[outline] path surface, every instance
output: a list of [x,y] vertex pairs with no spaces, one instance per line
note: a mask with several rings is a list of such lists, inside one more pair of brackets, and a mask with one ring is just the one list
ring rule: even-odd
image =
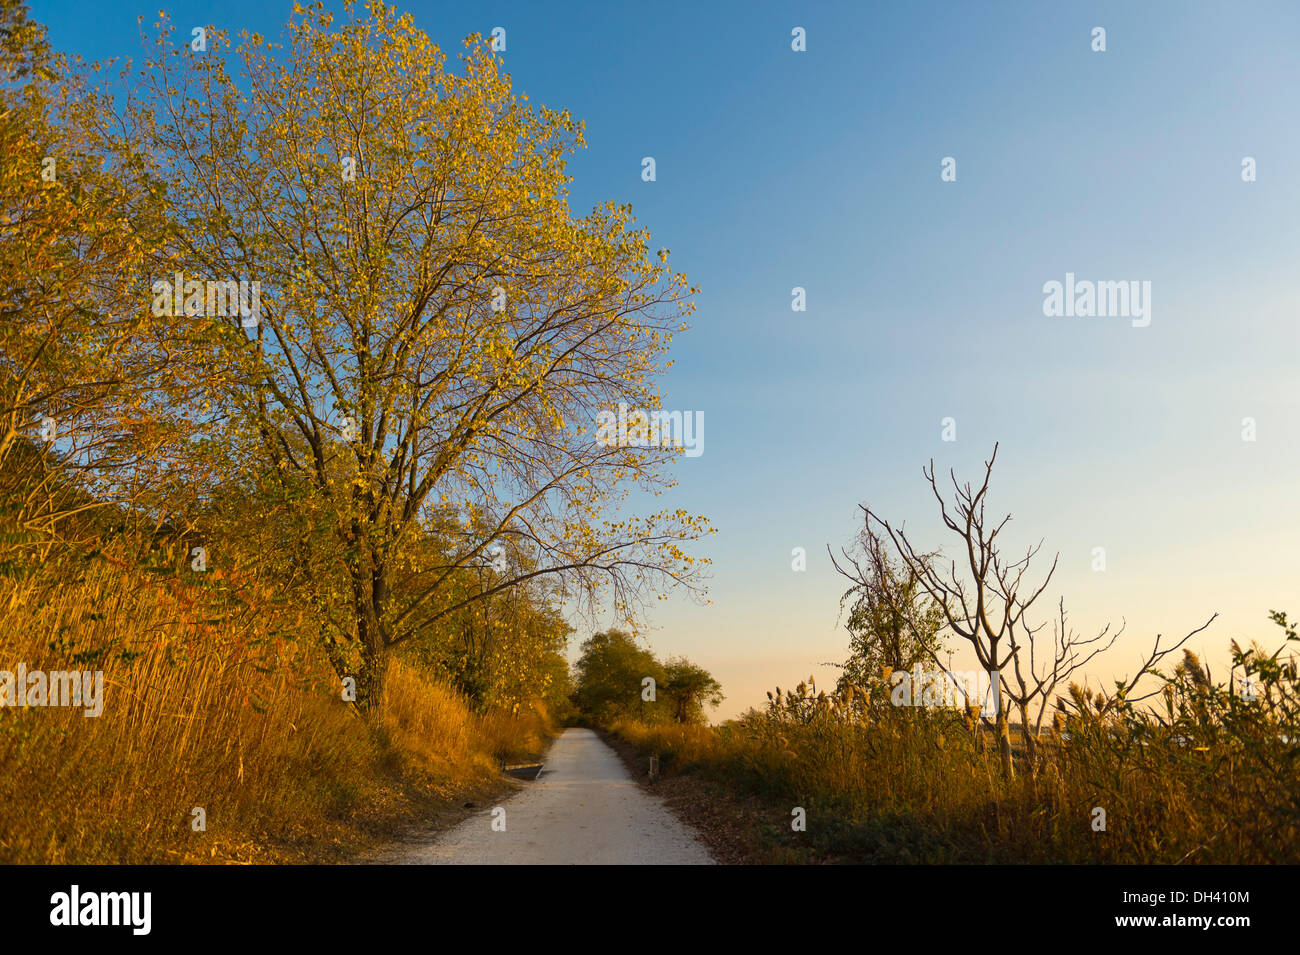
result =
[[506,831],[493,831],[493,806],[487,806],[460,825],[393,861],[410,864],[713,864],[712,858],[693,833],[632,779],[617,755],[592,730],[569,728],[552,744],[539,779],[500,803],[505,812]]

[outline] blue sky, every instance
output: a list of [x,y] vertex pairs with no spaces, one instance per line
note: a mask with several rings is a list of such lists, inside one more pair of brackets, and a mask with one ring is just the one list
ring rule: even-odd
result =
[[[715,562],[710,606],[675,599],[656,606],[648,637],[657,653],[688,655],[714,672],[728,694],[719,716],[731,715],[812,673],[829,687],[848,640],[837,624],[838,582],[824,551],[850,542],[866,501],[931,546],[947,545],[919,469],[929,459],[972,479],[995,441],[1002,442],[989,509],[1014,514],[1012,542],[1062,553],[1055,588],[1083,630],[1126,618],[1129,633],[1092,676],[1128,674],[1154,633],[1183,634],[1218,610],[1219,621],[1192,644],[1218,663],[1230,637],[1274,640],[1269,608],[1300,614],[1297,356],[1300,166],[1300,7],[1289,3],[897,3],[555,4],[401,4],[450,53],[468,33],[507,29],[506,63],[518,90],[585,120],[588,148],[570,163],[575,210],[609,199],[626,203],[702,292],[692,329],[676,340],[664,407],[704,412],[705,454],[681,461],[669,504],[707,515],[719,531],[704,550]],[[32,7],[57,48],[92,58],[140,54],[136,16],[154,20],[159,3],[37,2]],[[1135,329],[1126,318],[1044,317],[1042,285],[1070,272],[1082,279],[1151,281],[1151,325]],[[205,24],[277,35],[291,4],[233,1],[165,4],[178,27]],[[808,311],[791,312],[791,287],[807,289]],[[957,159],[957,181],[940,182],[940,160]],[[808,549],[807,572],[790,570],[793,547]],[[641,181],[642,156],[656,158],[657,181]],[[941,418],[957,420],[957,441],[941,442]],[[1091,51],[1093,27],[1107,29],[1107,52]],[[794,26],[807,30],[807,52],[790,50]],[[1257,160],[1257,182],[1241,181],[1244,156]],[[1107,548],[1107,571],[1090,570],[1095,546]],[[1240,439],[1245,416],[1257,419],[1258,440]]]

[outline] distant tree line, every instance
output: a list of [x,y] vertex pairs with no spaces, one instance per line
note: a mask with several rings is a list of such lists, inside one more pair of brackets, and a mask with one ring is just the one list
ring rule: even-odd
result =
[[581,721],[606,726],[619,721],[635,721],[651,723],[702,724],[707,722],[707,710],[719,705],[723,699],[721,684],[703,668],[682,657],[675,657],[662,661],[625,631],[609,630],[594,635],[582,644],[580,657],[575,666],[573,701]]

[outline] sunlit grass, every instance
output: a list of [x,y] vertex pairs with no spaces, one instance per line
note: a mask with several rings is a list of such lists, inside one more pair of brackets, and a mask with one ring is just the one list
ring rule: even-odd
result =
[[[154,585],[139,574],[92,560],[77,579],[32,578],[0,606],[0,669],[104,669],[106,686],[103,715],[87,719],[80,708],[0,708],[0,861],[8,863],[176,862],[263,858],[268,846],[308,843],[354,813],[392,810],[404,783],[432,799],[450,800],[494,782],[500,759],[543,749],[547,738],[546,714],[533,709],[520,716],[474,713],[460,694],[413,667],[393,661],[379,718],[368,724],[342,699],[338,680],[308,640],[271,639],[254,627],[204,623],[204,595]],[[192,829],[196,806],[206,813],[206,832]]]
[[[819,717],[800,722],[761,712],[717,727],[685,727],[625,722],[610,728],[642,752],[658,754],[665,773],[694,773],[761,798],[772,807],[772,825],[787,829],[793,806],[807,810],[807,841],[829,857],[850,861],[913,862],[1216,863],[1293,862],[1300,860],[1300,778],[1278,775],[1273,757],[1289,758],[1283,741],[1259,740],[1254,748],[1226,742],[1206,747],[1180,745],[1169,733],[1145,744],[1098,721],[1065,740],[1058,734],[1044,739],[1037,773],[1031,775],[1021,753],[1015,780],[1002,778],[991,736],[960,712],[916,710],[884,712],[874,721]],[[1105,830],[1096,829],[1099,808],[1105,811]]]

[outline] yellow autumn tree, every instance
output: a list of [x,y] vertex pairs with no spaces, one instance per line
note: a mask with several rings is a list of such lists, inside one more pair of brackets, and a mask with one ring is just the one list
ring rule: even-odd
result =
[[176,437],[156,411],[170,404],[159,379],[167,365],[166,329],[153,322],[137,280],[147,258],[160,256],[164,225],[160,192],[130,150],[110,140],[108,105],[81,81],[82,64],[52,53],[41,25],[29,19],[23,3],[0,0],[0,279],[0,522],[3,526],[0,560],[11,569],[29,567],[82,518],[113,501],[128,499],[141,487],[140,468],[152,462],[156,448]]
[[[173,211],[175,275],[155,270],[156,307],[192,328],[187,360],[206,375],[206,407],[196,410],[228,454],[312,493],[300,502],[300,518],[335,535],[349,618],[331,636],[357,652],[330,652],[340,676],[354,676],[362,706],[378,701],[388,650],[475,602],[544,576],[566,599],[607,600],[625,615],[670,583],[698,588],[702,563],[681,547],[708,527],[682,510],[635,517],[624,512],[628,487],[666,488],[676,447],[618,447],[597,440],[597,415],[619,403],[653,411],[669,342],[691,310],[694,290],[634,223],[629,207],[608,203],[578,217],[568,207],[566,157],[583,145],[583,128],[566,112],[530,105],[484,42],[470,37],[456,69],[408,16],[375,2],[336,20],[319,5],[296,7],[282,46],[246,33],[236,41],[217,30],[176,42],[165,19],[123,122],[166,186]],[[251,286],[241,311],[212,305],[213,284],[242,282]],[[487,586],[457,587],[468,569],[491,567]]]

